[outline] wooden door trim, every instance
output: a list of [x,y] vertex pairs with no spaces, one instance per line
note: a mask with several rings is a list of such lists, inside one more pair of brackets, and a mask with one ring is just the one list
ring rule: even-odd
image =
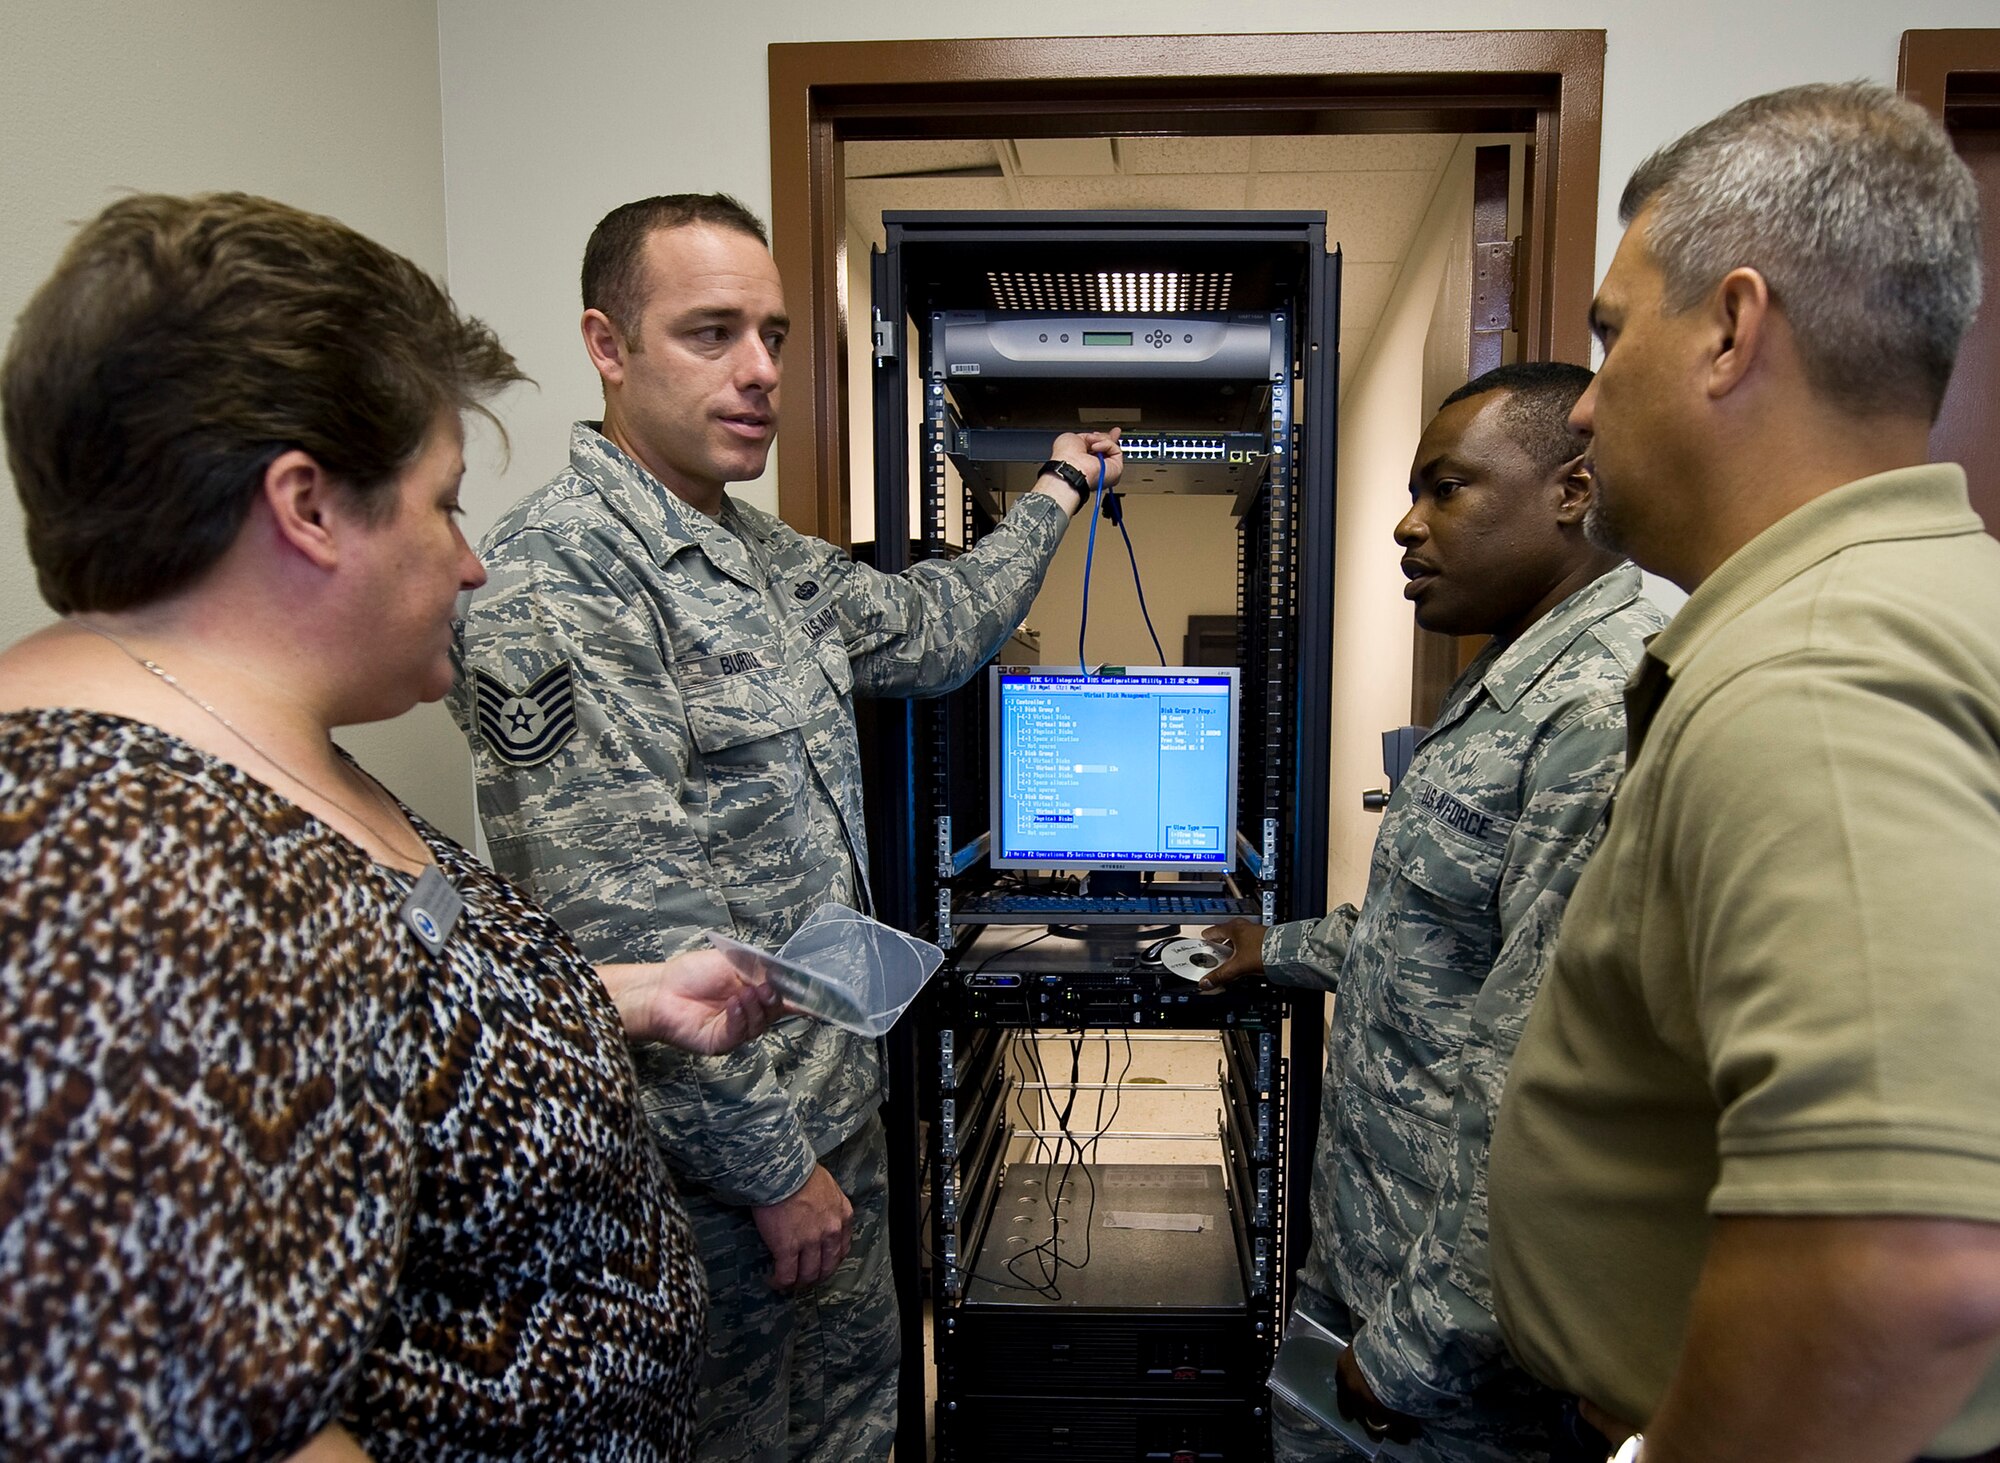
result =
[[1905,30],[1899,51],[1898,92],[1945,121],[1951,76],[1962,73],[2000,73],[2000,29]]
[[1950,384],[1932,429],[1929,447],[1934,458],[1959,461],[1965,469],[1970,500],[1991,533],[2000,534],[2000,452],[1995,451],[1986,425],[2000,388],[2000,322],[1990,307],[1996,292],[1993,265],[2000,246],[2000,178],[1993,169],[2000,158],[2000,28],[1910,31],[1903,32],[1898,71],[1898,92],[1926,109],[1943,124],[1957,150],[1973,170],[1981,198],[1981,246],[1986,255],[1988,308],[1980,310],[1961,343]]
[[[780,514],[795,527],[841,544],[847,541],[845,332],[867,325],[842,316],[845,221],[839,144],[847,138],[1024,135],[1227,135],[1332,132],[1526,131],[1532,136],[1521,335],[1523,358],[1589,360],[1588,308],[1593,289],[1604,49],[1602,30],[1561,30],[992,39],[772,44],[769,50],[773,248],[781,273],[796,292],[788,362],[787,425],[778,442]],[[1099,74],[1101,58],[1116,58],[1115,77]]]

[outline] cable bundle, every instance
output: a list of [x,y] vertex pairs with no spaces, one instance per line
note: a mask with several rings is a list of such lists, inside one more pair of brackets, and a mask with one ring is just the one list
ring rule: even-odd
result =
[[1079,668],[1082,675],[1091,674],[1085,654],[1085,637],[1088,623],[1090,582],[1098,520],[1106,516],[1119,530],[1127,548],[1142,615],[1162,666],[1167,662],[1147,607],[1133,543],[1124,522],[1121,501],[1117,493],[1105,491],[1105,460],[1100,456],[1096,489],[1093,495],[1093,509],[1086,554],[1079,633]]

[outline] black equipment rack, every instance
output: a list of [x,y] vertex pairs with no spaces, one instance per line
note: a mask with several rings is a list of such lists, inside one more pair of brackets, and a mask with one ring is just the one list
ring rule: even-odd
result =
[[[926,1358],[919,1340],[928,1288],[936,1359],[935,1457],[955,1463],[1055,1452],[1108,1463],[1267,1463],[1267,1373],[1303,1247],[1324,1048],[1320,1002],[1258,983],[1206,998],[1129,949],[1043,947],[1037,961],[992,961],[992,941],[1022,934],[954,923],[953,901],[996,880],[985,859],[986,676],[941,698],[871,705],[865,744],[873,883],[881,918],[944,945],[947,963],[890,1038],[891,1231],[904,1336],[898,1456],[927,1457]],[[893,571],[973,543],[996,524],[1006,495],[1025,489],[1058,426],[1032,418],[1048,382],[1018,392],[990,379],[954,379],[937,367],[932,335],[945,312],[1033,310],[1160,317],[1163,294],[1111,302],[1092,282],[1111,277],[1175,280],[1174,307],[1268,324],[1275,345],[1262,396],[1203,419],[1185,382],[1157,393],[1167,411],[1125,435],[1143,443],[1126,474],[1182,474],[1187,491],[1231,493],[1235,502],[1241,707],[1236,886],[1270,924],[1325,911],[1339,263],[1318,213],[887,213],[885,250],[872,258],[877,566]],[[1019,1192],[1037,1166],[1007,1159],[1018,1053],[1040,1035],[1114,1041],[1131,1031],[1215,1033],[1222,1165],[1188,1167],[1212,1188],[1214,1230],[1148,1233],[1143,1200],[1136,1233],[1081,1220],[1104,1267],[1086,1284],[1066,1278],[1059,1297],[991,1284],[992,1262],[1021,1248]],[[1137,1181],[1120,1165],[1081,1164],[1106,1192]],[[917,402],[916,522],[911,523],[910,402]],[[1118,391],[1147,394],[1143,366],[1118,372]],[[1108,395],[1102,382],[1079,383],[1071,401]]]

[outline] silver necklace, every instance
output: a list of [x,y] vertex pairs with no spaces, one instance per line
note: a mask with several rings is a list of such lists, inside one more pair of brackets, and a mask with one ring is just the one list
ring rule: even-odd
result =
[[[197,695],[157,662],[141,655],[115,633],[88,621],[74,618],[70,621],[110,642],[127,657],[215,721],[266,764],[339,811],[375,836],[394,858],[421,865],[414,886],[398,912],[403,921],[433,954],[439,953],[463,910],[463,899],[426,850],[416,859],[402,852],[377,824],[279,761],[207,701]],[[367,786],[371,796],[386,805],[386,794],[369,778]]]

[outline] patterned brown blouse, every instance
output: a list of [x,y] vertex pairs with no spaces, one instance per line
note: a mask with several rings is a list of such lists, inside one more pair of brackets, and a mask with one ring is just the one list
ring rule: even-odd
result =
[[441,957],[428,954],[397,915],[411,882],[267,787],[156,728],[105,714],[49,710],[0,715],[0,1453],[41,1458],[278,1458],[340,1420],[376,1459],[686,1459],[705,1305],[688,1227],[643,1128],[619,1019],[595,974],[558,928],[510,885],[419,820],[417,825],[467,906]]

